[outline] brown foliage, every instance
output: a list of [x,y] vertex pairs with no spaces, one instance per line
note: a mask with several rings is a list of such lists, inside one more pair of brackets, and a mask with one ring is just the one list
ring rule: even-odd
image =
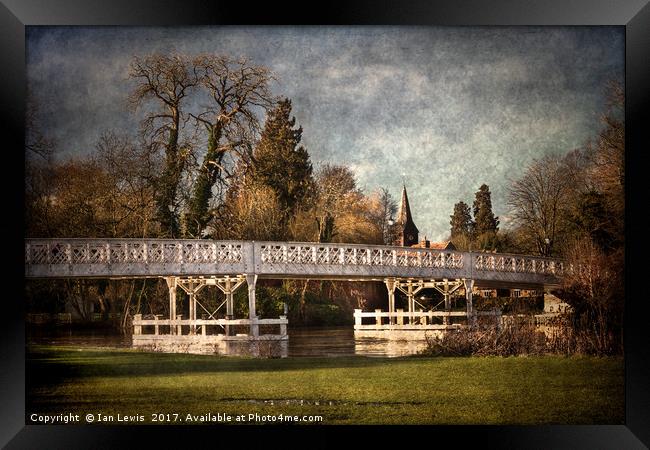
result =
[[154,232],[151,227],[154,213],[154,191],[151,185],[152,169],[153,165],[147,152],[114,135],[103,135],[97,147],[99,156],[91,159],[70,160],[66,162],[53,162],[30,165],[26,178],[26,236],[37,237],[142,237],[150,235]]
[[509,324],[499,326],[492,324],[472,327],[468,329],[455,330],[444,333],[441,338],[428,338],[425,353],[430,355],[449,356],[504,356],[527,355],[538,355],[546,352],[546,345],[544,333],[538,331],[530,317],[515,317]]
[[621,332],[624,293],[623,272],[624,265],[622,252],[607,254],[599,248],[588,238],[573,241],[567,253],[567,262],[570,268],[563,278],[562,289],[556,294],[571,305],[575,311],[573,322],[576,332],[581,333],[593,341],[593,347],[597,353],[610,353],[619,351],[622,343]]
[[449,331],[440,338],[427,337],[427,348],[423,351],[423,355],[442,356],[517,356],[550,354],[571,355],[599,355],[615,353],[621,349],[604,349],[596,336],[586,328],[575,328],[573,314],[562,314],[546,320],[538,325],[533,315],[504,316],[504,323],[499,326],[493,323],[485,323],[465,329]]

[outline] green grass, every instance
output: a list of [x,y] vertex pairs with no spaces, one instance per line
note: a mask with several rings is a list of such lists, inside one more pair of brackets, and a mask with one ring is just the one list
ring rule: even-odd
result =
[[415,357],[391,359],[358,357],[264,359],[149,353],[135,351],[41,346],[29,348],[27,355],[28,413],[78,413],[84,415],[88,413],[143,415],[148,424],[153,413],[178,413],[183,420],[187,414],[225,413],[234,416],[241,414],[279,415],[322,415],[324,424],[621,424],[624,420],[624,378],[622,358],[571,357],[472,357],[462,358],[440,357]]

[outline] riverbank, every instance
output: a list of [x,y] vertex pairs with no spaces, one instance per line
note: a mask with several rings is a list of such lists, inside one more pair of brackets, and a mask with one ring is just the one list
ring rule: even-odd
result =
[[136,422],[150,424],[154,414],[163,414],[164,423],[187,423],[188,414],[215,424],[219,414],[233,417],[255,415],[259,422],[276,422],[279,416],[322,416],[322,424],[622,424],[624,420],[624,367],[622,357],[475,357],[457,358],[439,357],[375,358],[357,357],[258,359],[193,355],[147,353],[126,349],[106,349],[39,345],[30,347],[27,354],[27,424],[31,414],[80,414],[82,424],[86,414],[101,414],[107,417],[143,417]]

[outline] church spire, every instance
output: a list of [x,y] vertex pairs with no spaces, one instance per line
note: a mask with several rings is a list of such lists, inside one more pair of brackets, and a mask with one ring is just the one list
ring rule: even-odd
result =
[[412,217],[406,189],[405,185],[403,185],[402,197],[398,216],[399,218],[399,223],[403,225],[410,221],[412,222]]
[[419,232],[412,219],[412,217],[406,189],[405,185],[403,185],[402,199],[398,216],[398,222],[402,227],[399,245],[404,246],[410,246],[418,243],[418,234]]

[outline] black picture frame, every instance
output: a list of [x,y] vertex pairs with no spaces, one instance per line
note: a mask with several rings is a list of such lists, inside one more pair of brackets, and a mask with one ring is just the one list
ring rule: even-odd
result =
[[[424,440],[434,447],[444,438],[461,445],[471,442],[501,448],[645,448],[650,445],[650,397],[646,391],[650,374],[645,334],[648,308],[643,289],[645,247],[643,205],[645,199],[643,154],[648,148],[648,128],[650,53],[650,7],[647,0],[610,1],[606,0],[545,0],[464,0],[393,2],[362,1],[323,3],[312,9],[274,2],[259,6],[243,2],[166,0],[117,0],[109,2],[80,0],[0,0],[1,79],[0,98],[3,123],[9,130],[2,140],[2,156],[12,164],[2,164],[0,180],[7,215],[0,225],[4,243],[3,299],[0,401],[0,443],[8,448],[134,448],[136,436],[148,439],[148,448],[156,441],[164,442],[166,447],[182,444],[189,448],[188,439],[203,439],[204,445],[285,446],[294,431],[284,428],[163,427],[25,425],[25,330],[21,280],[24,272],[23,224],[24,102],[26,89],[25,62],[25,25],[145,25],[149,26],[245,24],[437,25],[622,25],[626,33],[626,318],[625,341],[626,425],[598,426],[495,426],[409,427],[408,437],[394,427],[345,427],[344,431],[357,433],[369,445],[411,445],[411,438]],[[301,427],[310,434],[302,444],[312,447],[330,447],[349,443],[349,437],[342,437],[336,427]]]

